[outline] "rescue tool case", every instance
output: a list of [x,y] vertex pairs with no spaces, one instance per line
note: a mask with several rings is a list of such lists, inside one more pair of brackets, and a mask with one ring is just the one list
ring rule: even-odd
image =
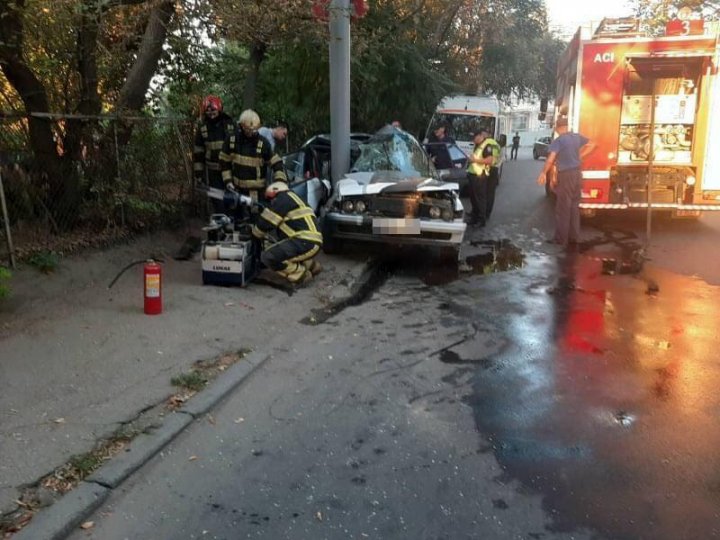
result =
[[204,241],[202,247],[202,280],[204,285],[240,286],[244,287],[251,281],[257,271],[256,264],[257,258],[255,252],[257,247],[251,236],[240,236],[226,241]]

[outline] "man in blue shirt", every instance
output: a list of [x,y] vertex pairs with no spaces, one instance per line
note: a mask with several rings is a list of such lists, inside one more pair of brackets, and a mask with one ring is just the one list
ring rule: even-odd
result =
[[555,130],[558,134],[549,147],[548,154],[544,167],[537,179],[538,185],[543,185],[548,181],[547,176],[552,167],[556,165],[557,177],[550,184],[556,194],[555,217],[555,234],[552,242],[564,246],[578,242],[580,234],[580,212],[579,205],[581,198],[582,178],[581,161],[596,148],[596,144],[583,135],[568,131],[568,122],[566,117],[560,117],[556,122]]

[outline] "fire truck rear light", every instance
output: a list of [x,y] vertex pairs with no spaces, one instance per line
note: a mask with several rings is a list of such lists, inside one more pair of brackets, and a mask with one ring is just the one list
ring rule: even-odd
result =
[[582,199],[597,199],[602,197],[602,193],[603,193],[601,189],[588,189],[590,190],[583,189],[581,195]]

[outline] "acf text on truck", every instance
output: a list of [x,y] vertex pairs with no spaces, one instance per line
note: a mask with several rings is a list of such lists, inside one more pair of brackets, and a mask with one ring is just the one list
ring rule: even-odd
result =
[[605,19],[594,32],[581,26],[559,60],[555,115],[567,115],[571,129],[588,137],[597,144],[597,149],[584,159],[581,207],[584,215],[591,215],[600,209],[626,210],[649,208],[668,211],[677,217],[697,217],[703,211],[720,209],[720,95],[718,26],[698,19],[669,21],[663,36],[649,37],[640,32],[639,20],[631,19]]

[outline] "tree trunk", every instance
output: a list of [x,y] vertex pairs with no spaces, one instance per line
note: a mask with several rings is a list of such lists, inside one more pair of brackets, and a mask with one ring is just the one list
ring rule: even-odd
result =
[[49,105],[45,88],[28,66],[22,54],[24,48],[22,14],[25,8],[24,0],[17,0],[12,4],[5,2],[0,3],[0,65],[5,76],[18,93],[29,116],[28,120],[30,144],[34,155],[34,168],[44,173],[37,176],[46,178],[49,190],[40,190],[38,185],[38,193],[43,193],[47,198],[47,205],[56,218],[61,217],[64,223],[72,220],[80,197],[76,176],[71,167],[67,167],[58,152],[50,119],[33,116],[33,113],[49,113]]
[[245,85],[243,97],[244,108],[254,108],[256,100],[257,88],[258,79],[261,65],[266,56],[267,50],[267,44],[260,42],[254,42],[251,47],[249,63],[250,63]]
[[163,1],[153,8],[149,18],[135,62],[128,73],[126,80],[120,91],[120,96],[116,107],[118,111],[127,110],[139,111],[143,107],[150,82],[156,71],[161,57],[168,32],[168,26],[175,11],[175,1]]

